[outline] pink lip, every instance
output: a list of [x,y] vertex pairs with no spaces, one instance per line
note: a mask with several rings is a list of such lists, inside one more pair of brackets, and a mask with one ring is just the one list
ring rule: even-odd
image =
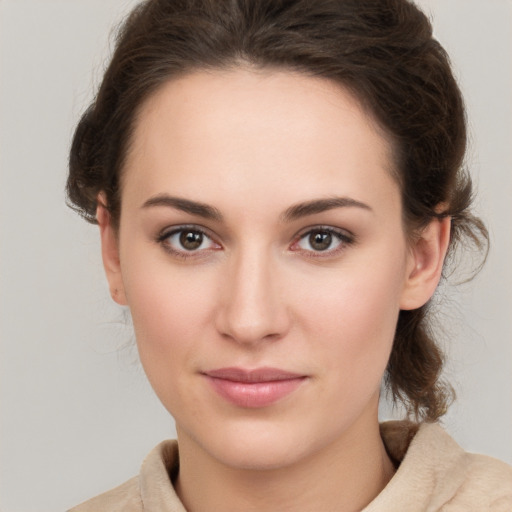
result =
[[274,368],[265,367],[252,370],[246,370],[232,367],[213,370],[204,373],[215,391],[224,398],[235,405],[246,408],[259,408],[267,406],[283,398],[293,392],[307,377],[302,375]]

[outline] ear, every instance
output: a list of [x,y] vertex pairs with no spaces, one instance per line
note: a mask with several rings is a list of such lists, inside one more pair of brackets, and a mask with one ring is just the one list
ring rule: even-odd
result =
[[106,206],[106,198],[102,192],[98,196],[96,218],[100,229],[101,245],[103,263],[107,279],[109,283],[110,293],[113,300],[121,305],[127,305],[123,282],[121,272],[117,234],[111,222],[111,216]]
[[407,310],[417,309],[425,304],[433,295],[441,277],[444,262],[450,238],[451,217],[446,217],[441,219],[434,219],[423,229],[410,248],[406,279],[400,301],[400,309]]

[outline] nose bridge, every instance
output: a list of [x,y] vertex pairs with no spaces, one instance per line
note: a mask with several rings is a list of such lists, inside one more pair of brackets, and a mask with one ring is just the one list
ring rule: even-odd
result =
[[220,318],[219,328],[222,333],[241,343],[257,343],[265,339],[277,338],[283,335],[287,329],[288,325],[286,306],[280,293],[278,263],[272,251],[252,243],[246,246],[233,255],[229,263],[223,293],[223,305],[219,314]]

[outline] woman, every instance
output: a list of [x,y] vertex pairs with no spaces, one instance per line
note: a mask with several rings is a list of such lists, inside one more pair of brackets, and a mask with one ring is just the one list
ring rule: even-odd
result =
[[[466,139],[463,102],[444,51],[433,38],[427,18],[408,1],[252,1],[222,2],[200,1],[148,1],[136,8],[122,27],[113,57],[96,99],[78,125],[71,150],[68,192],[71,203],[89,221],[99,223],[104,264],[113,300],[130,308],[142,364],[158,397],[176,420],[179,444],[166,441],[149,454],[138,477],[75,510],[509,510],[512,506],[512,469],[497,460],[465,453],[434,423],[444,414],[452,396],[449,385],[441,381],[442,355],[426,324],[428,304],[441,278],[446,255],[465,239],[485,247],[486,229],[470,212],[471,181],[462,168]],[[411,422],[378,423],[378,405],[383,378],[394,398],[405,404]]]

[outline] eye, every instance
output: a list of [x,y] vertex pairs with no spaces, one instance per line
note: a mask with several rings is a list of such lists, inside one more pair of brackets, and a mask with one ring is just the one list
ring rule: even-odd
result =
[[222,247],[215,242],[202,230],[197,227],[180,227],[163,233],[158,238],[158,242],[160,242],[167,251],[180,256],[185,257],[191,256],[204,251],[213,250],[217,250]]
[[320,227],[311,229],[301,235],[299,239],[292,245],[291,250],[296,251],[304,251],[312,253],[326,253],[326,255],[331,255],[341,250],[347,245],[353,243],[353,237],[345,233],[329,227]]

